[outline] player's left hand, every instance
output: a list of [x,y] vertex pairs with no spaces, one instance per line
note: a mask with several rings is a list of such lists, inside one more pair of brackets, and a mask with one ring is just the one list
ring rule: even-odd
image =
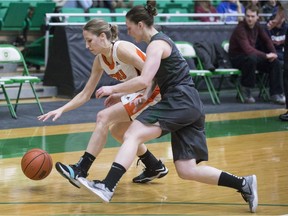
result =
[[119,94],[113,94],[109,96],[105,99],[104,104],[106,107],[112,106],[113,105],[121,101],[121,95]]
[[138,96],[136,99],[131,102],[132,103],[136,106],[135,107],[133,111],[134,112],[135,112],[140,109],[147,100],[147,97],[143,96]]
[[96,98],[102,98],[102,97],[111,95],[113,93],[112,88],[112,86],[103,86],[101,87],[97,90],[95,94]]

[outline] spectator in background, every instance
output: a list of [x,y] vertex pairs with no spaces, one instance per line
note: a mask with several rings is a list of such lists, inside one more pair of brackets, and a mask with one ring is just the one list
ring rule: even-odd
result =
[[[216,8],[211,5],[211,1],[209,0],[204,1],[202,0],[195,0],[195,13],[217,13],[217,12]],[[219,17],[211,16],[209,17],[196,17],[193,19],[198,20],[204,22],[214,22],[219,21]]]
[[98,8],[107,8],[109,9],[111,13],[115,12],[115,5],[114,1],[110,0],[93,0],[93,7]]
[[[281,104],[285,104],[285,98],[283,95],[283,89],[281,71],[281,64],[277,57],[275,48],[270,38],[258,21],[259,8],[254,5],[249,5],[246,9],[244,21],[240,22],[234,30],[230,38],[229,53],[232,66],[241,70],[242,74],[241,79],[241,88],[244,99],[246,103],[255,103],[255,99],[252,95],[252,88],[254,88],[256,80],[256,76],[255,71],[258,70],[264,72],[269,73],[270,100],[275,103]],[[265,47],[266,53],[256,48],[256,41],[260,41]]]
[[[244,7],[240,2],[239,0],[230,0],[226,1],[223,1],[218,5],[216,9],[217,9],[217,13],[236,14],[243,14],[245,11]],[[224,21],[228,22],[235,21],[242,21],[243,19],[243,17],[235,16],[228,16]]]
[[89,8],[91,8],[93,3],[93,1],[91,0],[68,0],[64,3],[63,7],[72,8],[82,8],[86,11],[84,12],[88,12]]
[[251,4],[256,5],[260,10],[261,6],[260,1],[258,0],[244,0],[246,1],[241,1],[241,2],[245,9],[248,5],[249,4]]
[[[261,9],[262,11],[262,13],[267,14],[273,14],[271,13],[275,12],[277,5],[277,0],[269,0],[265,2]],[[266,16],[268,17],[265,17],[265,21],[267,21],[267,22],[270,20],[270,16]]]
[[[279,22],[275,24],[273,28],[267,28],[267,31],[275,47],[278,57],[279,61],[280,60],[283,66],[284,62],[284,44],[286,36],[287,26],[287,25],[285,21],[285,17],[282,17],[279,21]],[[271,17],[267,24],[267,26],[268,26],[272,25],[270,24],[275,18],[277,10]]]
[[[259,9],[259,13],[262,13],[262,6],[259,0],[244,0],[246,1],[241,1],[241,2],[243,5],[245,9],[247,6],[252,4],[253,5],[257,6]],[[258,20],[259,21],[264,21],[264,18],[263,17],[259,17]]]
[[132,8],[134,3],[134,1],[132,0],[115,0],[114,3],[114,8]]
[[[283,0],[279,0],[278,9],[275,18],[268,23],[267,27],[270,29],[271,29],[279,22],[283,19],[283,16],[287,22],[288,18],[288,2]],[[288,31],[286,31],[286,34],[284,46],[284,66],[283,77],[284,93],[286,98],[288,98]],[[288,102],[286,99],[286,104],[285,109],[286,107],[286,112],[280,115],[279,118],[280,120],[284,121],[288,121]]]
[[115,11],[115,8],[131,8],[133,6],[134,2],[134,0],[93,0],[93,7],[102,7],[109,8],[112,13],[116,12]]

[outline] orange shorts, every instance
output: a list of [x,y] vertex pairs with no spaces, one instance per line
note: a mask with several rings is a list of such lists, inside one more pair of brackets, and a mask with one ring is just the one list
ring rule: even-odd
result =
[[135,99],[141,97],[141,96],[143,93],[144,92],[139,92],[126,95],[121,97],[121,101],[129,116],[133,121],[143,110],[144,110],[149,106],[151,106],[155,104],[161,100],[160,89],[158,88],[156,88],[152,94],[146,102],[141,105],[143,106],[141,106],[135,110],[134,111],[135,107],[134,103],[132,103]]

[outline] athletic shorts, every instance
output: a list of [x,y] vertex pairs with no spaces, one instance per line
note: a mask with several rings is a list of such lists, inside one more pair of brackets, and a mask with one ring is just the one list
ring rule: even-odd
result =
[[133,120],[144,110],[148,108],[148,106],[150,106],[154,105],[161,100],[160,89],[157,87],[147,101],[140,106],[140,107],[135,110],[135,106],[133,102],[135,99],[141,97],[141,96],[143,93],[144,92],[139,92],[126,95],[121,97],[121,101],[128,114],[131,119],[132,120]]
[[178,89],[173,89],[173,92],[167,93],[163,95],[161,101],[154,105],[149,107],[140,114],[136,119],[144,124],[154,124],[158,122],[162,130],[161,136],[171,132],[171,142],[174,161],[181,160],[196,159],[197,163],[208,160],[208,150],[206,142],[205,129],[205,116],[204,109],[197,90],[193,87],[187,85],[176,87]]

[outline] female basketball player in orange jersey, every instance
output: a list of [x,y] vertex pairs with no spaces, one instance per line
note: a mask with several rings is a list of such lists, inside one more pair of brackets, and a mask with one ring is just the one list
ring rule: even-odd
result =
[[[104,71],[112,77],[122,82],[124,82],[139,75],[144,65],[145,55],[141,50],[132,43],[125,41],[118,40],[118,27],[115,25],[111,25],[100,19],[91,19],[83,28],[83,35],[86,42],[87,49],[96,56],[93,65],[90,77],[84,89],[65,105],[38,117],[39,120],[45,121],[50,118],[54,121],[58,119],[63,113],[78,108],[90,99]],[[73,165],[65,165],[59,162],[55,165],[58,172],[64,177],[68,179],[70,183],[79,188],[78,177],[86,177],[93,162],[103,148],[106,143],[109,128],[113,137],[122,143],[122,138],[124,133],[131,123],[131,119],[133,119],[144,109],[151,104],[157,103],[160,99],[159,88],[152,85],[144,91],[128,95],[118,94],[114,94],[106,98],[104,105],[108,107],[97,113],[96,126],[91,137],[84,155],[80,158],[79,162]],[[142,183],[150,181],[156,178],[164,177],[169,171],[160,160],[157,160],[144,144],[139,147],[137,154],[146,167],[142,173],[132,180],[136,183]],[[135,107],[134,103],[129,103],[142,94],[149,98],[146,104],[140,107]]]

